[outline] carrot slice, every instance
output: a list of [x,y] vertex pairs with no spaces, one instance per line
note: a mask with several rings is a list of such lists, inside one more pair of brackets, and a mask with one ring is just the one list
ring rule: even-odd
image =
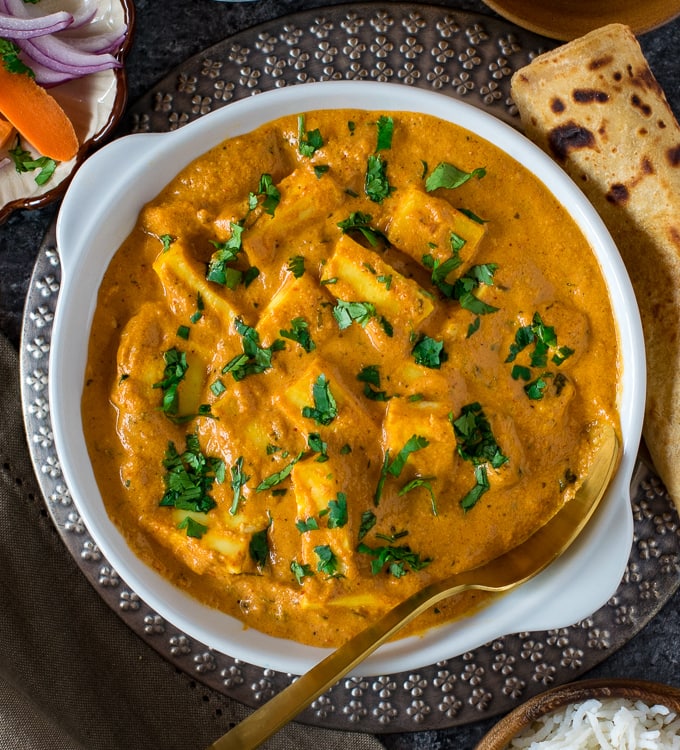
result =
[[72,123],[58,102],[29,76],[22,73],[10,73],[0,62],[0,112],[33,147],[42,155],[57,161],[68,161],[76,155],[79,144]]
[[10,143],[11,139],[15,132],[15,128],[6,120],[0,117],[0,148],[4,148]]

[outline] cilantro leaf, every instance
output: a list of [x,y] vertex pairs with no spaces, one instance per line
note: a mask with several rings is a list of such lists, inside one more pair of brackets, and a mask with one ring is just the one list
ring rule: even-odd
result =
[[243,456],[240,456],[230,470],[231,474],[231,488],[233,492],[233,501],[229,511],[231,515],[235,515],[237,511],[241,496],[241,491],[250,478],[251,477],[243,472]]
[[387,171],[387,163],[380,155],[376,154],[368,155],[364,186],[364,190],[368,198],[372,201],[379,204],[393,192],[395,188],[390,186],[386,171]]
[[319,149],[324,145],[323,138],[318,128],[312,131],[306,131],[305,124],[305,115],[298,115],[298,149],[300,154],[307,157],[311,157]]
[[393,118],[389,116],[381,115],[376,123],[378,133],[376,151],[391,149],[394,127],[394,123]]
[[465,172],[452,164],[445,162],[440,162],[435,168],[426,180],[425,187],[427,192],[431,192],[439,188],[455,189],[459,187],[472,178],[482,179],[486,174],[486,168],[477,168],[470,172]]
[[332,311],[335,318],[341,330],[348,328],[355,321],[364,328],[372,317],[376,317],[376,310],[374,305],[370,302],[350,301],[344,301],[338,299]]
[[412,352],[415,362],[420,365],[433,369],[439,369],[442,363],[448,358],[443,348],[443,341],[436,340],[426,335],[422,335],[412,348]]
[[348,514],[346,493],[342,492],[338,492],[336,500],[329,500],[327,514],[328,512],[328,520],[327,525],[329,529],[340,528],[346,525],[348,521]]
[[56,161],[45,156],[34,158],[29,151],[23,150],[19,144],[13,149],[9,149],[8,153],[14,164],[15,168],[18,173],[22,173],[39,170],[35,180],[36,184],[43,185],[52,177],[57,165]]
[[389,573],[398,578],[402,577],[410,571],[420,571],[432,562],[430,558],[421,559],[420,555],[412,551],[408,545],[396,546],[380,546],[373,548],[361,542],[356,549],[361,553],[370,555],[373,559],[371,563],[371,570],[374,575],[378,574],[387,566]]
[[18,74],[24,74],[35,79],[35,74],[33,70],[24,63],[19,57],[21,50],[15,42],[0,37],[0,60],[8,72]]
[[428,446],[429,442],[425,437],[414,434],[409,439],[391,462],[386,469],[389,474],[395,477],[399,476],[405,465],[408,458],[411,454]]
[[155,389],[159,388],[163,390],[162,407],[162,411],[168,416],[176,416],[179,406],[179,386],[185,376],[188,366],[185,353],[173,348],[166,351],[163,356],[165,363],[163,380],[154,383],[152,387]]
[[489,490],[490,486],[488,480],[486,466],[482,464],[475,466],[475,485],[460,501],[461,507],[466,511],[470,509],[477,503],[481,496]]
[[287,330],[281,329],[279,332],[282,337],[287,338],[296,342],[308,353],[316,349],[316,345],[312,339],[309,332],[309,326],[306,320],[301,317],[296,317],[291,320],[291,329]]
[[330,577],[337,577],[341,574],[338,573],[339,561],[329,545],[322,545],[314,547],[314,551],[318,558],[317,571],[325,574]]
[[379,230],[369,225],[372,220],[372,215],[357,211],[358,212],[352,212],[348,218],[338,223],[337,226],[346,234],[354,233],[358,232],[365,238],[372,247],[376,247],[380,241],[387,241],[385,235]]
[[199,539],[208,531],[208,527],[206,525],[202,524],[190,516],[186,516],[181,522],[177,524],[177,529],[186,529],[187,536]]
[[490,424],[478,402],[473,402],[462,407],[460,415],[455,421],[450,414],[449,418],[452,424],[457,442],[457,450],[462,459],[477,465],[489,462],[494,468],[498,468],[509,460],[501,451],[491,429]]
[[313,576],[314,574],[311,567],[307,564],[301,564],[294,560],[290,564],[290,569],[294,576],[298,584],[302,584],[304,578]]
[[427,490],[430,495],[432,512],[434,516],[438,516],[437,504],[431,482],[436,478],[434,477],[417,477],[405,484],[399,492],[399,496],[401,496],[421,487]]
[[358,535],[359,542],[361,541],[375,525],[377,521],[377,517],[370,509],[362,513]]
[[269,555],[269,548],[268,531],[271,524],[271,517],[267,525],[264,529],[252,534],[249,544],[249,554],[259,568],[263,568],[266,563]]
[[304,274],[305,270],[305,258],[300,255],[296,255],[289,258],[288,265],[288,270],[292,273],[295,278],[300,278]]
[[222,243],[211,241],[216,250],[210,259],[206,279],[227,287],[233,290],[242,279],[243,272],[230,266],[235,261],[242,250],[242,235],[244,228],[240,223],[230,222],[231,235],[228,240]]
[[214,481],[223,482],[225,474],[224,464],[221,459],[205,456],[201,450],[197,436],[189,433],[185,439],[185,450],[181,455],[170,440],[162,463],[167,472],[164,476],[165,492],[159,504],[161,506],[170,506],[180,509],[206,513],[217,505],[210,494]]
[[321,373],[313,384],[312,391],[314,407],[304,406],[302,410],[303,417],[313,419],[319,424],[327,426],[337,417],[338,413],[336,401],[330,389],[330,383],[326,378],[325,374]]
[[256,488],[256,492],[259,492],[270,489],[284,481],[290,474],[296,463],[302,458],[304,454],[303,452],[299,452],[283,469],[270,475],[260,482]]
[[237,331],[242,337],[243,354],[237,355],[222,368],[222,374],[231,373],[234,380],[239,381],[250,375],[260,374],[272,367],[273,354],[285,347],[285,342],[279,339],[274,340],[270,347],[261,347],[259,343],[259,335],[255,329],[245,324],[237,318],[234,324]]

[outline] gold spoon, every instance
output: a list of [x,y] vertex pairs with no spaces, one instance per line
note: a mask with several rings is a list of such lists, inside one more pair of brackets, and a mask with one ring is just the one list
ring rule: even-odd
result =
[[428,585],[399,604],[374,623],[353,637],[211,745],[207,750],[253,750],[293,719],[316,698],[328,689],[400,629],[428,608],[445,598],[473,589],[495,592],[506,592],[531,579],[566,551],[578,536],[596,509],[619,462],[621,447],[614,429],[607,425],[602,431],[598,449],[590,472],[573,498],[547,523],[525,542],[483,566]]

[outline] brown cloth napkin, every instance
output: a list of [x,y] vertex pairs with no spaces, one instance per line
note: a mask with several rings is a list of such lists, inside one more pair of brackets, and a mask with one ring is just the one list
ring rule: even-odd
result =
[[[0,334],[0,569],[0,750],[202,750],[248,714],[248,708],[195,682],[154,652],[109,609],[90,585],[63,544],[49,516],[35,478],[25,440],[20,404],[18,355],[9,342]],[[291,724],[263,746],[272,750],[379,750],[383,746],[372,736]]]

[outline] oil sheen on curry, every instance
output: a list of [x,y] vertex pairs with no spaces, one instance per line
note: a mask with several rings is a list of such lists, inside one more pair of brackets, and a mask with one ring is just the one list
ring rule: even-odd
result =
[[[337,645],[425,583],[487,562],[527,538],[573,496],[592,459],[599,424],[619,424],[616,405],[620,365],[617,332],[606,287],[592,250],[569,216],[539,181],[499,149],[458,126],[424,115],[341,110],[286,117],[224,142],[190,164],[141,212],[136,227],[114,257],[101,286],[91,336],[83,404],[86,438],[107,509],[137,555],[196,599],[241,619],[246,625],[274,635],[321,646]],[[432,609],[413,626],[421,631],[481,605],[471,594]]]

